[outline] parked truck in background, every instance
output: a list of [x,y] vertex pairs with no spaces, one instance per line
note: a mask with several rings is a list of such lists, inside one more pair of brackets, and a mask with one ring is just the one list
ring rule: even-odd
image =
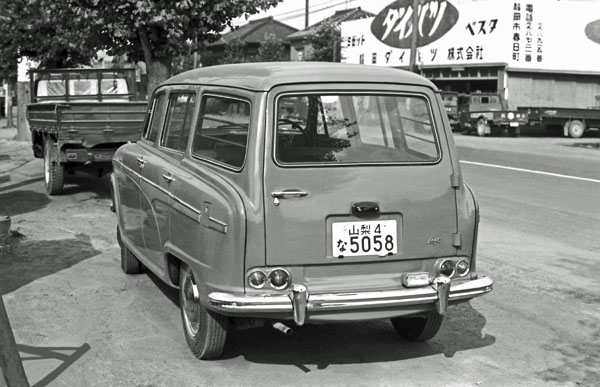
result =
[[467,95],[463,98],[459,98],[459,124],[462,129],[464,134],[469,134],[474,131],[479,136],[503,134],[505,131],[511,136],[517,136],[520,132],[520,128],[528,123],[527,118],[527,112],[523,111],[509,109],[505,100],[498,93],[486,93],[476,92]]
[[528,124],[532,126],[541,126],[549,133],[560,133],[566,137],[579,138],[588,130],[593,128],[600,129],[600,106],[592,108],[574,108],[540,107],[519,107],[518,110],[528,115]]
[[147,109],[147,101],[137,101],[135,68],[121,69],[76,69],[34,70],[30,72],[31,103],[27,105],[27,118],[32,134],[32,147],[35,158],[44,158],[44,173],[46,189],[49,195],[60,194],[63,190],[65,174],[81,170],[101,176],[111,171],[111,160],[116,149],[128,142],[134,142],[138,140]]
[[461,130],[459,119],[459,109],[458,105],[459,93],[451,91],[442,91],[441,95],[445,110],[447,115],[453,132]]

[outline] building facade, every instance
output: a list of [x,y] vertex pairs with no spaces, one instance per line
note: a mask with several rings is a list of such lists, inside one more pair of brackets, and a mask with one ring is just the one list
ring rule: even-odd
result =
[[600,1],[519,0],[496,0],[465,2],[450,0],[421,0],[417,10],[417,26],[413,28],[413,0],[396,0],[385,7],[374,17],[342,23],[342,62],[408,68],[413,34],[417,30],[417,65],[420,73],[434,82],[441,90],[468,93],[476,91],[499,92],[506,100],[510,108],[529,106],[570,107],[600,107]]

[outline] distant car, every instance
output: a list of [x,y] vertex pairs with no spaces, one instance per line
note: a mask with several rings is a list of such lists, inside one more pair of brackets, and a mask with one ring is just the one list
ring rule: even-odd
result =
[[155,90],[140,141],[120,147],[113,157],[114,171],[111,177],[113,206],[118,218],[117,236],[121,247],[121,265],[125,273],[134,274],[146,267],[169,285],[179,289],[184,334],[193,353],[202,360],[221,356],[228,332],[235,327],[269,323],[287,334],[291,325],[390,318],[398,335],[415,342],[430,339],[439,331],[449,304],[463,302],[492,291],[493,281],[476,270],[478,206],[473,194],[463,180],[450,129],[443,122],[444,106],[435,86],[424,78],[405,71],[356,65],[304,63],[231,64],[195,70],[173,77]]

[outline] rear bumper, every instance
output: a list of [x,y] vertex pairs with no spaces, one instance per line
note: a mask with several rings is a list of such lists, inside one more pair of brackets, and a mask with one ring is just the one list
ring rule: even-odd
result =
[[341,293],[311,294],[307,291],[305,303],[292,302],[292,294],[262,295],[250,295],[213,292],[208,295],[209,308],[219,313],[231,316],[246,317],[272,315],[293,317],[296,323],[301,326],[304,322],[304,317],[298,322],[297,315],[307,316],[309,320],[312,314],[339,312],[366,312],[373,310],[390,309],[433,304],[438,305],[438,310],[442,315],[445,311],[445,305],[440,312],[439,304],[453,303],[468,300],[489,293],[493,286],[493,282],[488,276],[455,284],[451,283],[448,291],[444,295],[434,285],[417,288],[406,288],[352,293],[348,292]]

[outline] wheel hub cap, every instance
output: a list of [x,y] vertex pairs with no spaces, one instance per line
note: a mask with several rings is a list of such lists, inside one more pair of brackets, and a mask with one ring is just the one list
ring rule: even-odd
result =
[[198,332],[199,328],[199,320],[200,302],[198,289],[193,277],[191,274],[187,274],[184,283],[182,291],[183,293],[183,303],[182,308],[183,308],[186,326],[191,336],[195,336]]

